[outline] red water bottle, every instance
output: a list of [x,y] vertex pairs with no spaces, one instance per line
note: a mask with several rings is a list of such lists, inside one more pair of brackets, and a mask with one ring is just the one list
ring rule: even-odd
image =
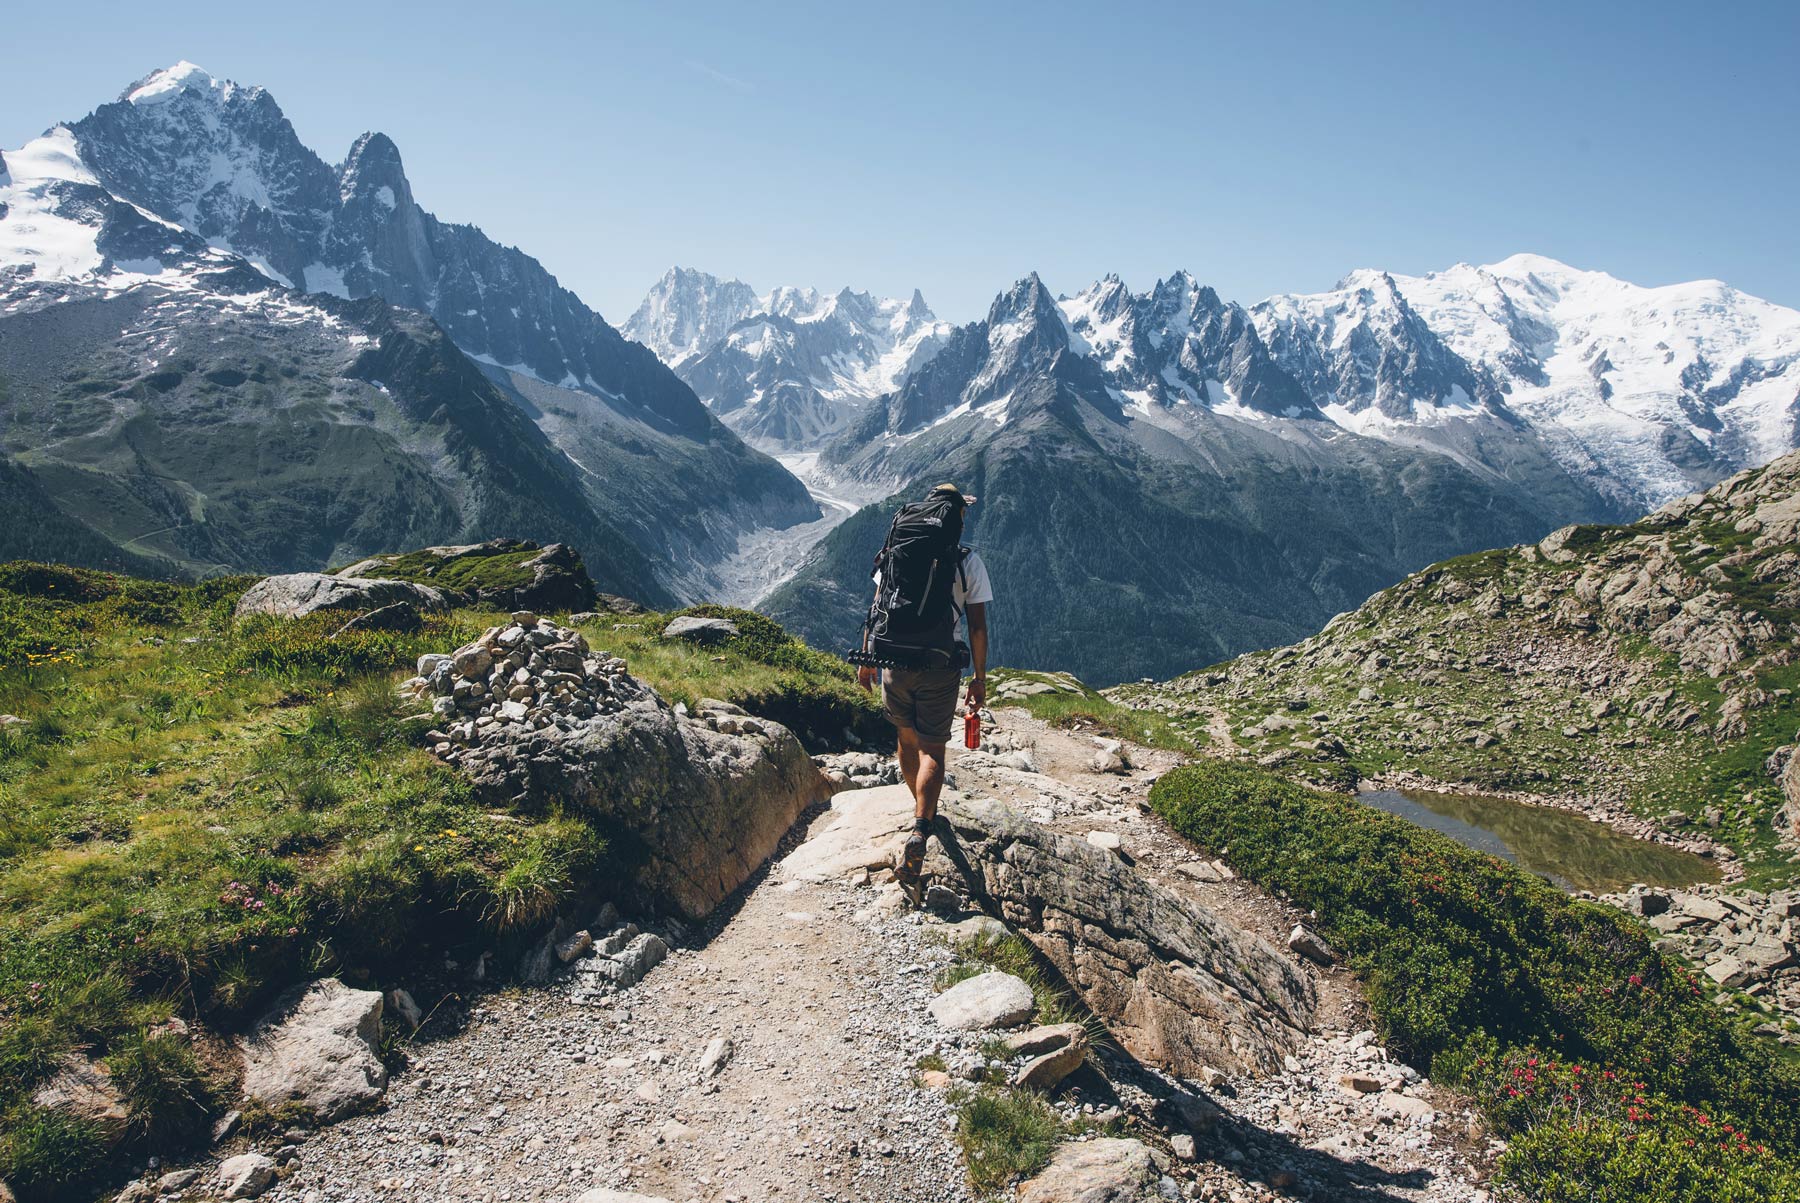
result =
[[969,749],[978,749],[981,741],[980,732],[981,725],[978,709],[971,706],[966,713],[964,723],[964,737],[965,747]]

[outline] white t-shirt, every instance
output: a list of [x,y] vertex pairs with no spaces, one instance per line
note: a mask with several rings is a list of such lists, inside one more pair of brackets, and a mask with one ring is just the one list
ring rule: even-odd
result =
[[[990,604],[994,597],[990,576],[978,552],[971,549],[962,561],[952,587],[952,601],[960,623],[969,604]],[[875,588],[878,593],[881,586],[881,575],[878,571],[873,574]]]

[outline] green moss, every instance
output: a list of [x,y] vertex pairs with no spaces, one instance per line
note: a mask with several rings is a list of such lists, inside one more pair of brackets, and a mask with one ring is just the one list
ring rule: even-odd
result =
[[508,590],[531,584],[533,573],[523,565],[543,554],[540,548],[526,548],[445,557],[425,550],[384,557],[379,575],[385,578],[417,582],[459,591]]

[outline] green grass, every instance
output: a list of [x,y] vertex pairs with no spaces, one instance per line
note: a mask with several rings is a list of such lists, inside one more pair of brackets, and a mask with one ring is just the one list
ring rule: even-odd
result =
[[1031,1175],[1047,1164],[1066,1132],[1057,1114],[1036,1094],[986,1085],[953,1098],[958,1108],[955,1135],[972,1185],[981,1196],[998,1192],[1016,1180]]
[[[278,990],[309,975],[340,973],[370,985],[392,986],[414,958],[526,939],[576,896],[594,892],[621,869],[608,857],[608,834],[585,816],[528,806],[506,815],[479,803],[460,775],[421,747],[426,721],[393,690],[423,651],[448,651],[504,617],[474,610],[427,617],[419,633],[334,633],[343,617],[232,619],[231,609],[249,578],[179,586],[43,565],[0,564],[0,709],[26,721],[0,730],[0,1176],[27,1200],[89,1194],[113,1169],[99,1132],[33,1106],[30,1095],[72,1054],[105,1063],[131,1114],[119,1158],[173,1152],[231,1103],[230,1083],[186,1042],[147,1039],[152,1026],[178,1015],[210,1032],[241,1029]],[[659,639],[669,615],[600,616],[583,627],[594,646],[617,654],[673,701],[724,698],[841,744],[845,727],[873,730],[881,717],[846,665],[808,650],[765,619],[733,611],[743,633],[723,647],[703,648]]]
[[411,581],[459,591],[515,589],[532,583],[533,573],[523,564],[542,555],[541,547],[445,557],[423,550],[382,557],[384,562],[379,574],[383,578]]
[[[1021,669],[997,668],[990,672],[989,688],[990,704],[1021,706],[1037,718],[1052,725],[1190,755],[1205,744],[1205,734],[1182,730],[1163,715],[1149,710],[1138,710],[1120,705],[1064,674],[1048,674]],[[1080,692],[1058,691],[1031,695],[1019,700],[995,701],[992,697],[996,684],[1009,679],[1044,681],[1052,684],[1073,683]]]
[[[1658,1154],[1646,1173],[1665,1182],[1697,1182],[1690,1192],[1654,1196],[1687,1202],[1782,1196],[1800,1186],[1800,1066],[1788,1052],[1716,1009],[1690,969],[1658,951],[1634,920],[1608,907],[1577,901],[1516,867],[1346,798],[1313,791],[1249,766],[1212,761],[1177,769],[1152,788],[1151,805],[1178,831],[1210,849],[1229,847],[1232,866],[1259,885],[1317,913],[1321,932],[1342,950],[1365,983],[1371,1008],[1391,1044],[1434,1076],[1471,1092],[1496,1130],[1516,1139],[1502,1172],[1527,1198],[1627,1200],[1642,1170],[1581,1153],[1607,1131],[1627,1133]],[[1719,1146],[1713,1137],[1726,1126],[1746,1139]]]

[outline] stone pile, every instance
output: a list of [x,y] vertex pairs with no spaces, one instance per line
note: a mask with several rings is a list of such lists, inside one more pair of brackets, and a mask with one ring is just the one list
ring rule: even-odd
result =
[[[1687,890],[1656,888],[1635,884],[1626,892],[1601,899],[1641,917],[1667,944],[1700,966],[1709,982],[1726,990],[1737,990],[1771,1005],[1786,1016],[1800,1019],[1800,890],[1730,890],[1704,885]],[[1800,1035],[1772,1030],[1788,1043],[1800,1042]]]
[[812,758],[833,790],[859,789],[898,784],[902,781],[900,769],[895,757],[863,752],[847,752],[835,754],[816,755]]
[[616,712],[649,691],[628,673],[623,659],[591,652],[583,634],[519,610],[508,625],[492,627],[475,640],[447,654],[429,653],[418,657],[418,674],[401,684],[402,695],[416,699],[430,698],[432,713],[444,722],[429,734],[439,755],[453,762],[495,728],[542,729],[553,725],[565,731],[598,714]]

